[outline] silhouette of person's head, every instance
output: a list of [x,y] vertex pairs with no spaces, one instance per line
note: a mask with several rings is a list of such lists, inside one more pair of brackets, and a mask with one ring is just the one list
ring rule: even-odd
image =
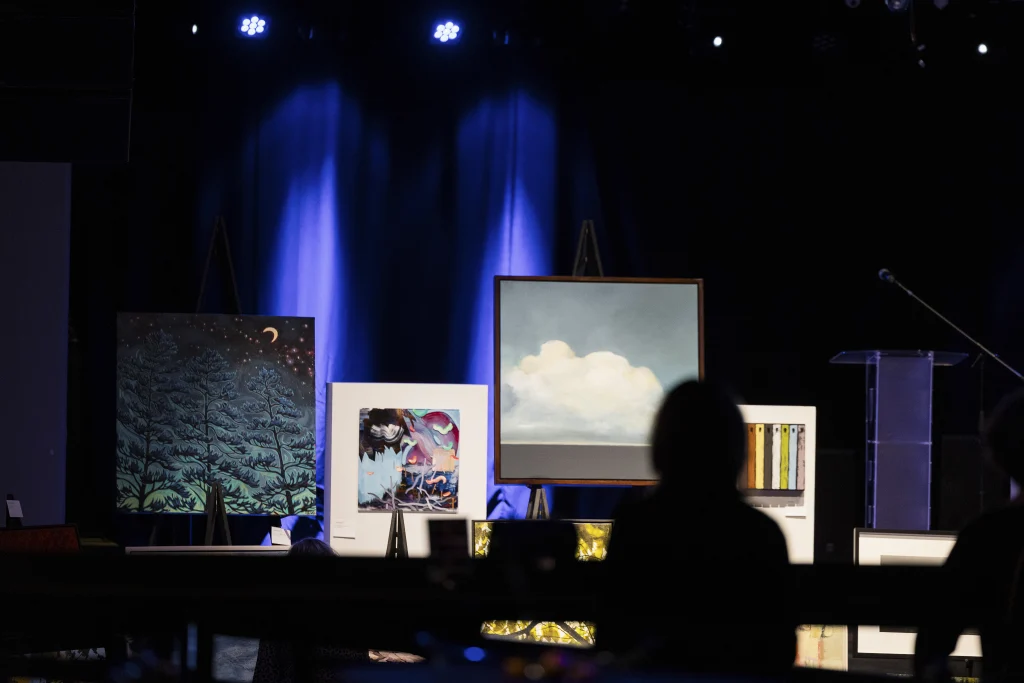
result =
[[653,465],[663,482],[672,483],[687,480],[690,491],[736,491],[740,472],[746,460],[746,438],[744,420],[735,401],[723,388],[704,382],[690,381],[679,385],[667,395],[657,415],[652,438]]
[[984,431],[984,440],[992,461],[1014,480],[1018,483],[1024,483],[1024,390],[1020,390],[1003,398],[995,409]]
[[336,556],[336,554],[329,544],[317,539],[311,538],[306,538],[291,546],[288,552],[288,556],[302,556],[306,557],[319,556],[326,556],[324,557]]

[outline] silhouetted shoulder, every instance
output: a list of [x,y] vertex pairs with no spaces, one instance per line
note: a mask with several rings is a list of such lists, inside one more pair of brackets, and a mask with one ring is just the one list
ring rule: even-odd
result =
[[1005,532],[1024,531],[1024,505],[1015,504],[986,512],[969,522],[959,534],[958,538],[971,542],[975,539],[997,538]]
[[736,532],[742,536],[742,542],[753,552],[759,554],[764,561],[776,563],[789,563],[788,551],[785,537],[780,527],[774,520],[764,513],[744,503],[740,503],[736,509],[737,522],[735,526]]
[[765,537],[776,541],[785,545],[785,537],[780,527],[776,521],[763,512],[744,503],[742,506],[744,513],[747,517],[752,528],[758,529]]

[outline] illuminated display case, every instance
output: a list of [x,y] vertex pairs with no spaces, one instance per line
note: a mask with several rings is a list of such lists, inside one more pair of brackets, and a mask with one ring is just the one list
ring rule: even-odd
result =
[[[487,638],[522,641],[580,647],[592,647],[595,643],[594,635],[595,627],[592,622],[570,621],[551,622],[520,620],[492,620],[484,623],[480,632]],[[605,559],[613,525],[611,521],[571,520],[577,535],[576,558],[581,561],[600,561]],[[473,556],[479,558],[487,557],[492,532],[496,524],[518,523],[515,521],[473,521]]]

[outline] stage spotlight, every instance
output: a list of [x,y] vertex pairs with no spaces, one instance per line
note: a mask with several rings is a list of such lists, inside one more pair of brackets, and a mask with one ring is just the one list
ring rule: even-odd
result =
[[254,14],[242,19],[240,27],[240,31],[247,36],[255,36],[259,34],[263,34],[267,28],[267,21],[263,18]]
[[722,46],[723,42],[723,40],[721,36],[715,36],[712,42],[714,46],[714,47],[718,47]]
[[193,35],[197,34],[198,28],[199,27],[195,24],[193,24],[192,27],[192,33]]
[[437,25],[433,37],[443,43],[445,43],[456,40],[459,36],[460,31],[460,27],[456,24],[450,21]]
[[977,50],[979,54],[983,55],[987,54],[988,50],[987,44],[981,43],[977,46]]

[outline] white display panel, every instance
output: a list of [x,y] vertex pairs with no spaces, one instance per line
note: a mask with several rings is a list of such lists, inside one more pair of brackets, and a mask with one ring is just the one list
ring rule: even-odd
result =
[[743,492],[749,503],[776,521],[786,538],[790,562],[800,564],[811,564],[814,559],[814,517],[816,458],[816,408],[812,406],[787,406],[739,405],[746,424],[792,424],[805,426],[804,489],[799,491],[769,491],[749,490]]
[[[861,566],[901,565],[906,566],[942,566],[955,544],[957,535],[951,533],[892,531],[857,529],[855,533],[855,551],[856,563]],[[859,626],[857,633],[857,654],[898,655],[912,656],[915,651],[916,633],[907,633],[883,631],[877,626]],[[951,657],[981,657],[981,641],[978,635],[961,635]]]
[[432,519],[486,519],[487,513],[487,465],[489,393],[487,385],[328,383],[328,414],[325,473],[324,536],[337,553],[350,556],[384,557],[387,548],[392,514],[385,512],[359,511],[358,490],[360,471],[360,411],[368,408],[391,409],[438,409],[459,410],[460,423],[458,507],[456,512],[429,513],[405,512],[404,517],[409,555],[421,558],[429,553],[428,522]]

